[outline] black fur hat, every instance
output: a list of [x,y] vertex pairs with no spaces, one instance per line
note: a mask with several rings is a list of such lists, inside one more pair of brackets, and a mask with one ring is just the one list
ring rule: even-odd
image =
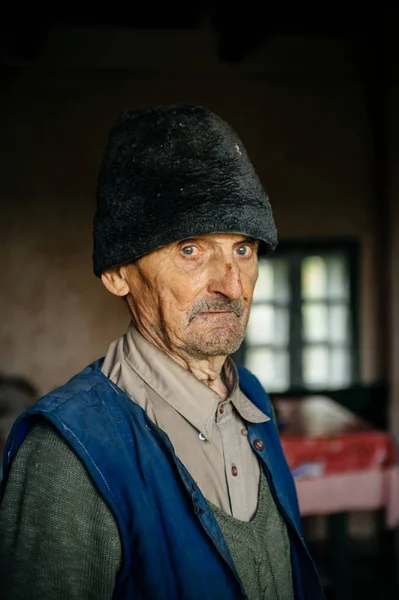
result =
[[227,123],[209,110],[199,106],[177,105],[144,108],[125,111],[111,130],[99,175],[97,195],[97,209],[94,220],[94,272],[98,277],[104,271],[131,261],[167,244],[191,237],[212,233],[234,233],[247,235],[262,240],[272,251],[277,244],[277,233],[269,200],[239,138]]

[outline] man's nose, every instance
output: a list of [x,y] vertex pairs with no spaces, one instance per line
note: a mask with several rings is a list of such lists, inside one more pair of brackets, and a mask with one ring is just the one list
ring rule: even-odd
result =
[[233,262],[225,262],[227,263],[218,264],[215,268],[211,279],[208,285],[208,293],[217,293],[222,294],[232,300],[241,299],[243,290],[241,280],[241,274],[238,265]]

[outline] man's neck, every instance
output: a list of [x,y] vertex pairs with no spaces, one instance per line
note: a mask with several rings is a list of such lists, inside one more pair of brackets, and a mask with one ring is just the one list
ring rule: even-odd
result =
[[220,396],[224,400],[228,397],[229,391],[222,377],[223,367],[226,360],[227,356],[201,356],[203,357],[192,356],[180,348],[173,348],[158,336],[152,334],[152,332],[136,326],[140,334],[150,343],[168,356],[206,385]]
[[154,345],[167,354],[172,359],[195,376],[195,377],[214,391],[225,401],[229,394],[229,390],[223,380],[222,373],[224,364],[227,356],[214,356],[199,358],[193,357],[181,351],[177,352],[173,352],[167,347],[162,348],[156,344]]
[[[229,391],[223,379],[222,373],[226,357],[207,357],[206,359],[196,360],[190,357],[191,360],[186,360],[184,365],[178,360],[179,364],[181,364],[198,379],[214,391],[224,400],[228,397]],[[173,356],[170,357],[176,360]]]

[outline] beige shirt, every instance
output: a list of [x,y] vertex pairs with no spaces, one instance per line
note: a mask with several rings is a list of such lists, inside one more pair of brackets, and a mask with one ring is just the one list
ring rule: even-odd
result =
[[224,364],[224,380],[229,391],[229,397],[225,400],[173,360],[142,337],[134,327],[130,326],[127,333],[111,344],[101,367],[102,372],[148,413],[149,418],[168,435],[176,454],[197,483],[205,498],[234,517],[243,521],[249,521],[256,511],[259,485],[259,467],[257,458],[248,441],[245,421],[258,423],[270,420],[239,390],[237,369],[229,357]]

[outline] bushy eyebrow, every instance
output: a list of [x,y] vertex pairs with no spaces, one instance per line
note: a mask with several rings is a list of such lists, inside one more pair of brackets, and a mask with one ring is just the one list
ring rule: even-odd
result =
[[255,245],[259,245],[260,243],[260,241],[256,238],[248,236],[245,236],[243,240],[237,243],[249,243]]
[[[243,235],[243,239],[236,242],[236,244],[240,244],[247,243],[255,246],[259,246],[260,242],[260,240],[256,238],[249,236],[247,236]],[[205,238],[208,236],[205,234],[203,235],[199,235],[186,238],[185,238],[174,243],[177,245],[183,243],[188,243],[191,241],[195,241],[198,239]]]

